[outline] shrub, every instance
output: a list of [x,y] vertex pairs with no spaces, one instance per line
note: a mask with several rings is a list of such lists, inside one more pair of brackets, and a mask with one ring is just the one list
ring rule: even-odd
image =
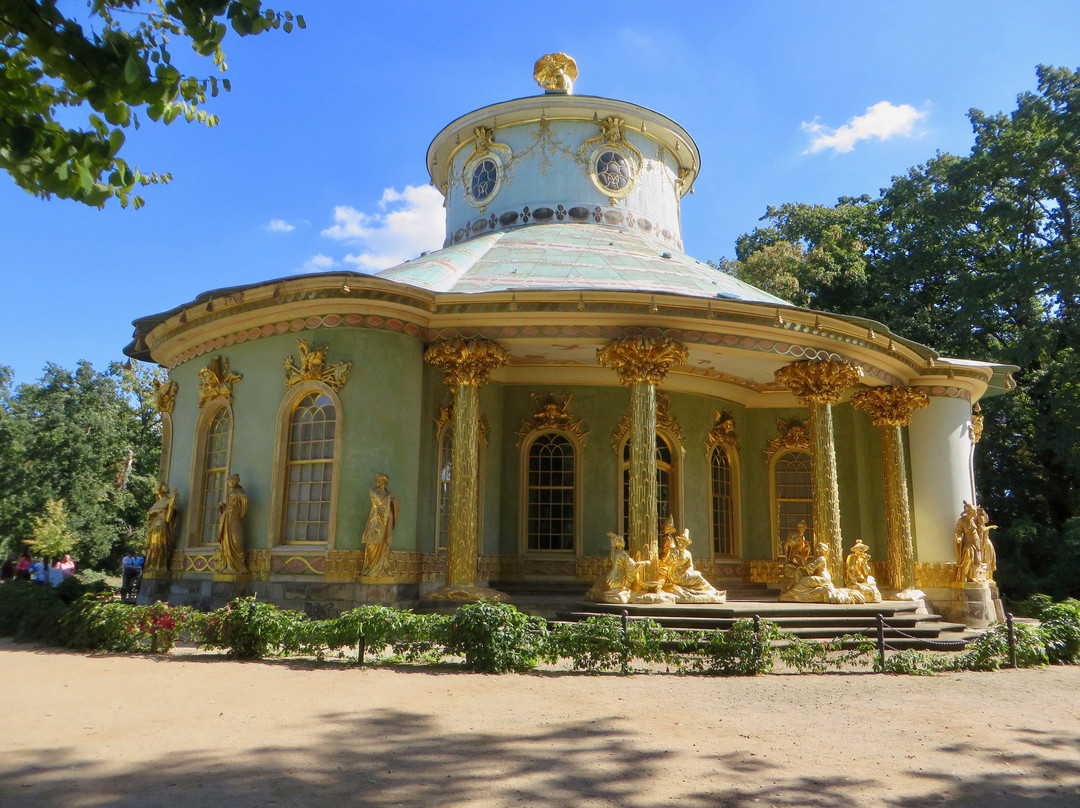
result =
[[[1002,667],[1011,664],[1007,623],[995,623],[984,633],[969,642],[966,650],[954,658],[954,670],[989,671],[998,670]],[[1016,645],[1017,667],[1034,667],[1046,664],[1048,660],[1047,654],[1038,631],[1025,623],[1014,623],[1014,640]]]
[[42,642],[50,644],[62,644],[65,630],[60,621],[68,607],[54,588],[16,579],[0,585],[0,636],[9,636],[20,642]]
[[735,621],[731,628],[725,631],[707,631],[698,633],[698,655],[691,658],[690,667],[696,672],[709,675],[732,676],[751,676],[771,671],[776,653],[772,643],[780,638],[780,631],[775,623],[765,620],[760,621],[760,631],[755,630],[754,620],[743,618]]
[[1053,664],[1080,664],[1080,600],[1069,599],[1059,603],[1046,605],[1038,616],[1041,622],[1039,634],[1045,647],[1049,662]]
[[629,619],[625,633],[621,617],[613,615],[594,615],[581,622],[558,626],[549,633],[547,657],[570,659],[573,669],[594,673],[617,670],[624,674],[631,673],[630,660],[635,659],[645,662],[679,665],[679,654],[669,648],[675,634],[650,619]]
[[783,637],[787,644],[777,649],[777,655],[782,662],[802,673],[823,673],[831,669],[840,670],[849,665],[866,665],[876,649],[874,641],[862,635],[845,635],[826,642],[809,641],[792,635]]
[[306,631],[298,625],[307,621],[302,613],[281,609],[271,604],[258,601],[255,597],[236,598],[224,608],[211,613],[202,619],[199,642],[200,647],[214,649],[225,649],[230,657],[241,659],[259,659],[268,655],[272,649],[277,652],[301,648]]
[[544,620],[523,614],[511,605],[492,600],[482,600],[462,606],[455,612],[448,627],[446,649],[449,653],[464,656],[465,666],[471,670],[491,673],[518,672],[532,669],[542,657],[545,646],[546,624]]

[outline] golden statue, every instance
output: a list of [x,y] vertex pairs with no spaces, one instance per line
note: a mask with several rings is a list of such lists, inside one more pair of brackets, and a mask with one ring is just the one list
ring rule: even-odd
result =
[[146,533],[145,566],[147,570],[168,570],[172,551],[173,537],[179,510],[177,506],[179,491],[174,489],[170,494],[167,484],[161,483],[156,490],[157,499],[148,511],[146,519]]
[[989,581],[993,581],[993,575],[996,570],[996,552],[990,537],[990,530],[997,529],[996,525],[989,524],[989,516],[987,512],[982,506],[978,506],[975,520],[979,538],[982,565],[984,578]]
[[541,56],[534,65],[534,78],[541,87],[548,91],[563,92],[572,95],[574,82],[578,76],[578,71],[575,59],[564,53],[554,53]]
[[677,603],[725,603],[727,593],[715,589],[693,565],[692,555],[688,549],[691,542],[689,529],[684,529],[675,539],[675,546],[666,554],[665,571],[666,580],[663,586],[663,590],[674,595]]
[[608,537],[611,544],[611,570],[602,578],[597,580],[584,598],[591,602],[624,604],[630,602],[633,592],[636,588],[639,571],[651,565],[649,561],[636,561],[625,551],[625,542],[622,536],[609,532]]
[[861,539],[857,539],[845,561],[845,583],[848,588],[862,594],[866,603],[876,603],[882,600],[881,593],[877,587],[875,578],[871,575],[870,560],[867,546]]
[[977,583],[985,580],[985,570],[982,565],[982,543],[977,519],[978,513],[975,507],[965,501],[961,515],[957,523],[954,534],[957,558],[954,580],[955,584]]
[[790,581],[780,593],[779,600],[783,602],[810,602],[848,604],[862,603],[866,602],[863,594],[855,590],[837,588],[832,581],[827,562],[829,547],[825,542],[816,542],[814,551],[815,555],[809,558],[796,570],[785,569],[785,575]]
[[242,521],[248,507],[248,496],[239,483],[239,475],[233,474],[227,478],[227,490],[224,501],[219,504],[220,518],[218,528],[218,538],[219,548],[214,560],[216,573],[230,575],[244,574],[248,572],[245,562],[244,534]]
[[375,474],[375,487],[369,490],[371,508],[362,538],[364,549],[363,576],[386,576],[390,575],[389,560],[389,551],[398,513],[398,501],[390,493],[387,488],[389,477],[383,473]]
[[206,367],[199,370],[200,387],[199,408],[203,407],[207,402],[218,398],[222,398],[231,403],[233,399],[232,392],[233,385],[243,378],[242,374],[236,373],[230,370],[228,359],[217,356],[210,360]]
[[796,568],[801,568],[808,561],[810,550],[810,545],[805,535],[808,528],[806,521],[800,521],[795,531],[791,532],[785,542],[784,553],[787,565]]
[[326,359],[329,348],[328,344],[313,346],[304,339],[298,339],[298,348],[300,359],[299,367],[291,355],[283,361],[286,377],[286,384],[290,388],[302,382],[311,380],[324,382],[335,391],[340,391],[348,378],[352,363],[343,361],[327,365]]

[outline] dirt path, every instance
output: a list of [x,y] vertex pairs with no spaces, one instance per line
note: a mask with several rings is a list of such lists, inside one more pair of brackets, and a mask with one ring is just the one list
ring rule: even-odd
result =
[[1080,668],[952,674],[928,678],[857,674],[766,676],[748,680],[646,675],[628,677],[545,674],[493,676],[410,670],[309,669],[282,663],[238,663],[186,652],[166,659],[84,655],[26,648],[0,640],[0,698],[5,706],[0,731],[0,806],[183,806],[225,808],[256,806],[691,806],[931,806],[1075,808],[1080,804]]

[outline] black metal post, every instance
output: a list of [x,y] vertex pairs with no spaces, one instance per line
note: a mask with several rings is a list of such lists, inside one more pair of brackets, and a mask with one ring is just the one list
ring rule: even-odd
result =
[[879,614],[876,615],[877,623],[877,640],[880,668],[881,672],[885,672],[885,664],[886,660],[885,653],[885,623],[883,615]]
[[1013,669],[1018,668],[1017,649],[1016,645],[1014,621],[1014,617],[1011,613],[1007,613],[1006,616],[1008,643],[1009,647],[1010,664]]
[[757,672],[760,665],[763,652],[762,640],[761,623],[760,615],[754,613],[753,618],[753,625],[755,634],[754,655],[753,663],[755,672]]
[[623,609],[621,615],[623,638],[622,660],[621,673],[625,675],[629,673],[629,616],[627,610]]

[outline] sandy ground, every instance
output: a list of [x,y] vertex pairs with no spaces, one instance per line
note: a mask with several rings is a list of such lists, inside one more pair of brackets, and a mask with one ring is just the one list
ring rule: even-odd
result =
[[664,675],[594,676],[550,672],[496,677],[425,669],[350,669],[281,662],[240,663],[183,650],[166,659],[81,655],[0,642],[0,806],[185,806],[225,808],[260,806],[928,806],[1076,808],[1080,805],[1080,667],[919,678],[859,673],[719,679]]

